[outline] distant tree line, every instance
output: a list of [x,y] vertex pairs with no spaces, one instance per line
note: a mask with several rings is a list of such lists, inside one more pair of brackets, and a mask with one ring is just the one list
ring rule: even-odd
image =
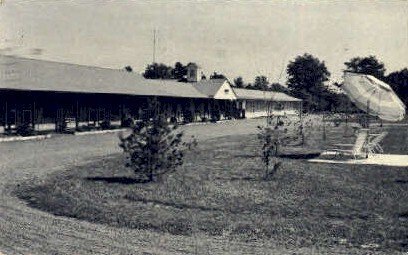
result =
[[[147,79],[173,79],[182,82],[186,82],[187,68],[188,64],[184,65],[180,62],[176,62],[174,66],[169,66],[165,64],[161,63],[153,63],[148,65],[144,71],[143,76]],[[226,76],[220,73],[214,72],[208,77],[211,79],[226,79]],[[206,77],[203,73],[200,78],[202,79],[206,79]],[[129,66],[124,68],[128,71]]]
[[[252,83],[245,83],[241,75],[233,80],[233,86],[237,88],[243,88],[257,90],[281,92],[300,98],[304,100],[304,109],[315,111],[338,111],[342,112],[352,110],[356,110],[346,95],[337,92],[327,84],[331,75],[324,62],[310,54],[306,53],[297,57],[289,62],[286,69],[287,77],[286,85],[279,83],[270,83],[267,77],[263,75],[256,76]],[[406,105],[408,104],[408,69],[405,68],[399,71],[390,72],[387,76],[385,65],[373,55],[365,57],[355,57],[344,63],[346,71],[371,75],[390,84],[393,89]],[[152,63],[147,66],[143,75],[146,79],[174,79],[180,81],[186,81],[187,67],[180,62],[176,62],[174,66],[170,66],[160,63]],[[211,79],[226,79],[226,75],[215,72],[208,77]],[[128,66],[124,68],[131,73],[132,67]],[[334,83],[335,86],[341,87],[342,83]],[[202,79],[207,78],[203,75]]]
[[176,62],[174,66],[169,66],[165,64],[161,63],[153,63],[148,65],[145,70],[143,74],[143,76],[147,79],[172,79],[180,81],[185,81],[185,77],[187,74],[187,65],[184,65],[180,62]]
[[241,76],[238,77],[233,80],[233,87],[240,88],[242,88],[254,90],[273,91],[278,92],[289,93],[289,92],[288,88],[283,85],[279,83],[269,83],[268,78],[265,76],[261,75],[256,77],[255,78],[253,83],[248,83],[246,84]]
[[374,56],[363,57],[365,58],[358,57],[354,58],[344,64],[347,66],[346,71],[349,71],[357,73],[368,74],[373,76],[387,83],[391,86],[394,91],[404,103],[406,106],[408,103],[408,69],[406,68],[400,69],[402,70],[392,72],[387,75],[385,74],[386,70],[385,65]]

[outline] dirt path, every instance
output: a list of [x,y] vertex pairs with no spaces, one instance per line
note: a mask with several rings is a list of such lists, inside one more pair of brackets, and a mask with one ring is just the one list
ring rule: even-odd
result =
[[[11,188],[22,181],[43,178],[55,171],[61,171],[76,165],[83,164],[88,161],[107,156],[120,151],[117,145],[118,139],[116,134],[77,136],[64,135],[47,140],[6,143],[0,144],[0,253],[9,254],[293,254],[294,250],[263,243],[236,243],[221,237],[198,236],[194,237],[177,236],[133,229],[114,228],[68,218],[55,216],[29,207],[19,200],[11,195]],[[256,132],[256,126],[264,123],[264,120],[246,120],[244,121],[233,121],[214,124],[187,126],[181,128],[186,131],[186,135],[195,135],[200,140],[233,134],[246,134]],[[319,253],[342,253],[338,250],[324,250],[296,249],[297,252],[308,254]],[[349,249],[342,254],[350,254]]]

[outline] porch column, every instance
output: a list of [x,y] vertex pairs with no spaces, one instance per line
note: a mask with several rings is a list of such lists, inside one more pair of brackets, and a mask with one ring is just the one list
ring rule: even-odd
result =
[[8,120],[8,103],[9,102],[5,101],[5,120],[4,127],[4,131],[6,131],[6,129],[9,129]]
[[192,116],[191,117],[192,122],[196,121],[195,107],[194,100],[192,99],[190,99],[190,111]]
[[79,107],[79,103],[77,99],[76,104],[76,111],[75,124],[75,128],[78,129],[79,127],[79,120],[80,116],[79,111],[80,113]]
[[33,101],[32,110],[32,114],[31,118],[32,116],[31,120],[33,129],[34,131],[35,129],[36,120],[35,122],[36,115],[36,107],[35,100]]

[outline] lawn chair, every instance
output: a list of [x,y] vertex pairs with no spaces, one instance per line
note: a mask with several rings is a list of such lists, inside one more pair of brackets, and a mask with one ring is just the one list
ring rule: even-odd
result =
[[374,138],[366,144],[366,149],[369,153],[373,154],[378,153],[383,153],[384,151],[380,144],[381,141],[387,136],[388,132],[385,131],[379,134],[375,135],[374,134]]
[[366,150],[364,150],[366,146],[367,142],[368,134],[368,130],[366,129],[360,129],[360,131],[358,132],[356,140],[354,144],[334,144],[335,146],[340,147],[352,147],[348,149],[333,148],[326,151],[330,152],[334,152],[334,158],[336,158],[340,156],[344,157],[345,156],[350,156],[354,158],[355,159],[362,158],[366,158],[368,155]]

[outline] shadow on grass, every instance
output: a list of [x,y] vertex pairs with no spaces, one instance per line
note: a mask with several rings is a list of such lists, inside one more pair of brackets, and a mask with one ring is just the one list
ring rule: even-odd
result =
[[196,209],[202,211],[216,211],[221,212],[226,211],[219,208],[202,206],[200,205],[193,205],[184,203],[180,203],[170,202],[153,199],[148,199],[136,196],[130,195],[125,195],[125,199],[126,199],[133,202],[138,202],[146,204],[150,203],[163,206],[172,207],[178,209]]
[[233,181],[255,181],[257,182],[262,181],[264,180],[260,177],[232,177],[228,178],[222,177],[215,177],[214,179],[218,180]]
[[398,179],[397,180],[396,178],[395,183],[402,184],[408,184],[408,180]]
[[296,159],[310,159],[319,157],[321,153],[319,152],[313,152],[309,153],[285,153],[281,154],[278,156],[279,158]]
[[130,185],[131,184],[146,183],[151,182],[147,179],[136,178],[126,177],[86,177],[85,179],[89,181],[93,181],[109,183],[114,183]]
[[261,155],[251,154],[237,154],[233,155],[234,157],[241,158],[259,158],[260,156]]
[[[286,153],[282,153],[277,156],[278,158],[297,159],[309,159],[316,158],[320,156],[321,152],[294,152],[296,153],[290,152],[284,152]],[[239,158],[258,158],[262,157],[260,155],[252,154],[235,154],[234,157]]]

